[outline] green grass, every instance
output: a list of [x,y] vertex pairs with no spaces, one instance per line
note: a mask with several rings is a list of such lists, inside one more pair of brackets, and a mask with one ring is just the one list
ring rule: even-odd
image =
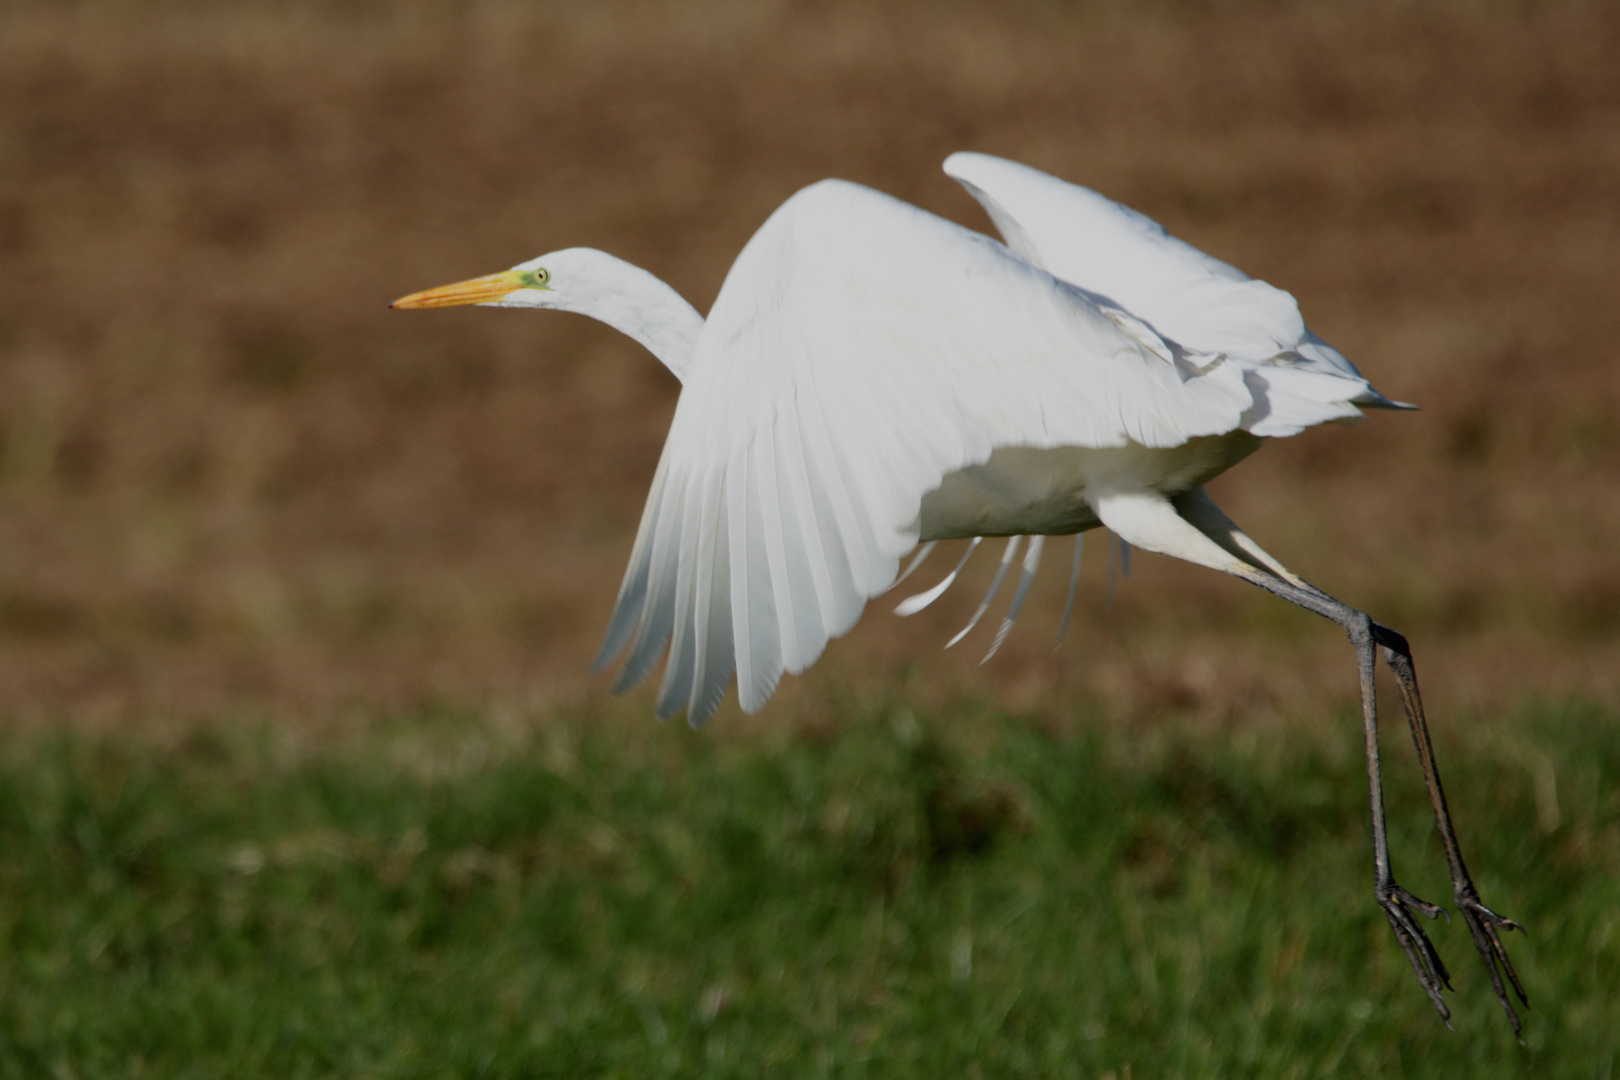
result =
[[[1434,932],[1454,971],[1454,1034],[1432,1014],[1371,900],[1363,786],[1353,724],[1252,735],[1084,726],[1063,737],[1007,716],[936,718],[877,708],[827,735],[735,737],[556,717],[517,734],[484,716],[400,717],[331,750],[289,754],[266,732],[235,739],[210,728],[172,746],[71,737],[10,740],[0,766],[0,1076],[96,1077],[1088,1076],[1093,1077],[1610,1076],[1620,1033],[1620,716],[1596,707],[1559,706],[1485,724],[1477,746],[1441,745],[1466,848],[1486,900],[1530,927],[1509,941],[1532,996],[1524,1049],[1514,1044],[1459,922]],[[1389,737],[1396,870],[1415,892],[1450,902],[1409,749]]]

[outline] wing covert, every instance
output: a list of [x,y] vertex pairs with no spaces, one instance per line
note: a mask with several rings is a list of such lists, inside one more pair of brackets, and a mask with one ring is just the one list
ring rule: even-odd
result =
[[1225,263],[1176,238],[1151,219],[1096,192],[1015,162],[978,153],[955,153],[947,159],[944,169],[979,201],[1013,249],[1060,278],[1112,300],[1174,342],[1203,353],[1224,353],[1249,371],[1257,406],[1245,419],[1244,427],[1258,435],[1290,435],[1319,422],[1359,418],[1359,407],[1399,407],[1372,388],[1347,358],[1306,329],[1294,297]]

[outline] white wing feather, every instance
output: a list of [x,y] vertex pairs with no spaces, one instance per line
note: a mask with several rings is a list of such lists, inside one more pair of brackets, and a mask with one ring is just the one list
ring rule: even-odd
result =
[[946,643],[945,648],[949,649],[962,640],[975,628],[987,612],[999,590],[1016,555],[1023,537],[1018,534],[1009,538],[1002,557],[988,590],[966,625]]
[[1181,346],[1204,353],[1224,354],[1246,370],[1255,401],[1242,426],[1257,435],[1282,437],[1323,421],[1359,418],[1358,406],[1402,407],[1375,391],[1345,357],[1306,329],[1294,297],[1202,252],[1171,235],[1153,220],[1090,190],[1012,161],[976,153],[953,153],[944,168],[981,203],[1012,249],[1064,280],[1113,302]]
[[1036,574],[1046,536],[1036,535],[1030,537],[1018,584],[1008,610],[999,627],[990,648],[979,664],[983,665],[991,660],[1009,636],[1026,599]]
[[761,708],[784,672],[801,672],[858,619],[866,601],[893,583],[900,558],[918,541],[920,500],[948,474],[985,461],[1000,446],[1175,447],[1191,438],[1235,430],[1255,400],[1242,370],[1218,357],[1193,357],[1143,325],[1111,318],[1096,299],[1036,268],[991,239],[859,185],[826,180],[791,197],[754,235],[733,266],[703,329],[665,447],[599,664],[630,649],[621,684],[645,677],[667,641],[670,655],[657,709],[664,718],[685,708],[694,725],[711,715],[736,664],[741,705],[749,713]]
[[983,538],[975,536],[970,539],[965,550],[958,563],[939,583],[924,592],[912,595],[895,607],[894,612],[897,616],[906,617],[919,613],[940,597],[954,582]]

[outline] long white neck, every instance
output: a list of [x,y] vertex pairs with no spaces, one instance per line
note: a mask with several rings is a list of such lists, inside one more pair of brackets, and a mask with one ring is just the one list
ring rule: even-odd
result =
[[684,382],[704,324],[704,318],[670,286],[645,270],[603,252],[585,249],[576,249],[550,257],[555,291],[546,295],[546,306],[587,315],[611,326],[641,343]]

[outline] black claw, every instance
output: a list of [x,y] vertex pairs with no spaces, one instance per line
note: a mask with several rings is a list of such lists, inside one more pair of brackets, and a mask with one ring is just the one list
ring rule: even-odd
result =
[[1396,884],[1392,889],[1393,894],[1399,898],[1406,905],[1417,909],[1431,919],[1444,916],[1449,924],[1450,919],[1449,912],[1441,906],[1429,903],[1425,901]]
[[1452,990],[1448,971],[1429,937],[1414,917],[1414,910],[1432,919],[1443,913],[1444,909],[1422,900],[1391,881],[1387,886],[1379,890],[1378,903],[1384,911],[1400,946],[1411,964],[1418,981],[1449,1028],[1450,1011],[1441,996],[1442,990]]
[[1524,1007],[1529,1008],[1528,998],[1497,931],[1499,927],[1504,930],[1524,932],[1522,926],[1515,921],[1496,913],[1481,903],[1471,890],[1459,891],[1456,899],[1474,940],[1477,949],[1484,961],[1496,995],[1506,1014],[1517,1040],[1524,1045],[1520,1022],[1506,989],[1510,985]]

